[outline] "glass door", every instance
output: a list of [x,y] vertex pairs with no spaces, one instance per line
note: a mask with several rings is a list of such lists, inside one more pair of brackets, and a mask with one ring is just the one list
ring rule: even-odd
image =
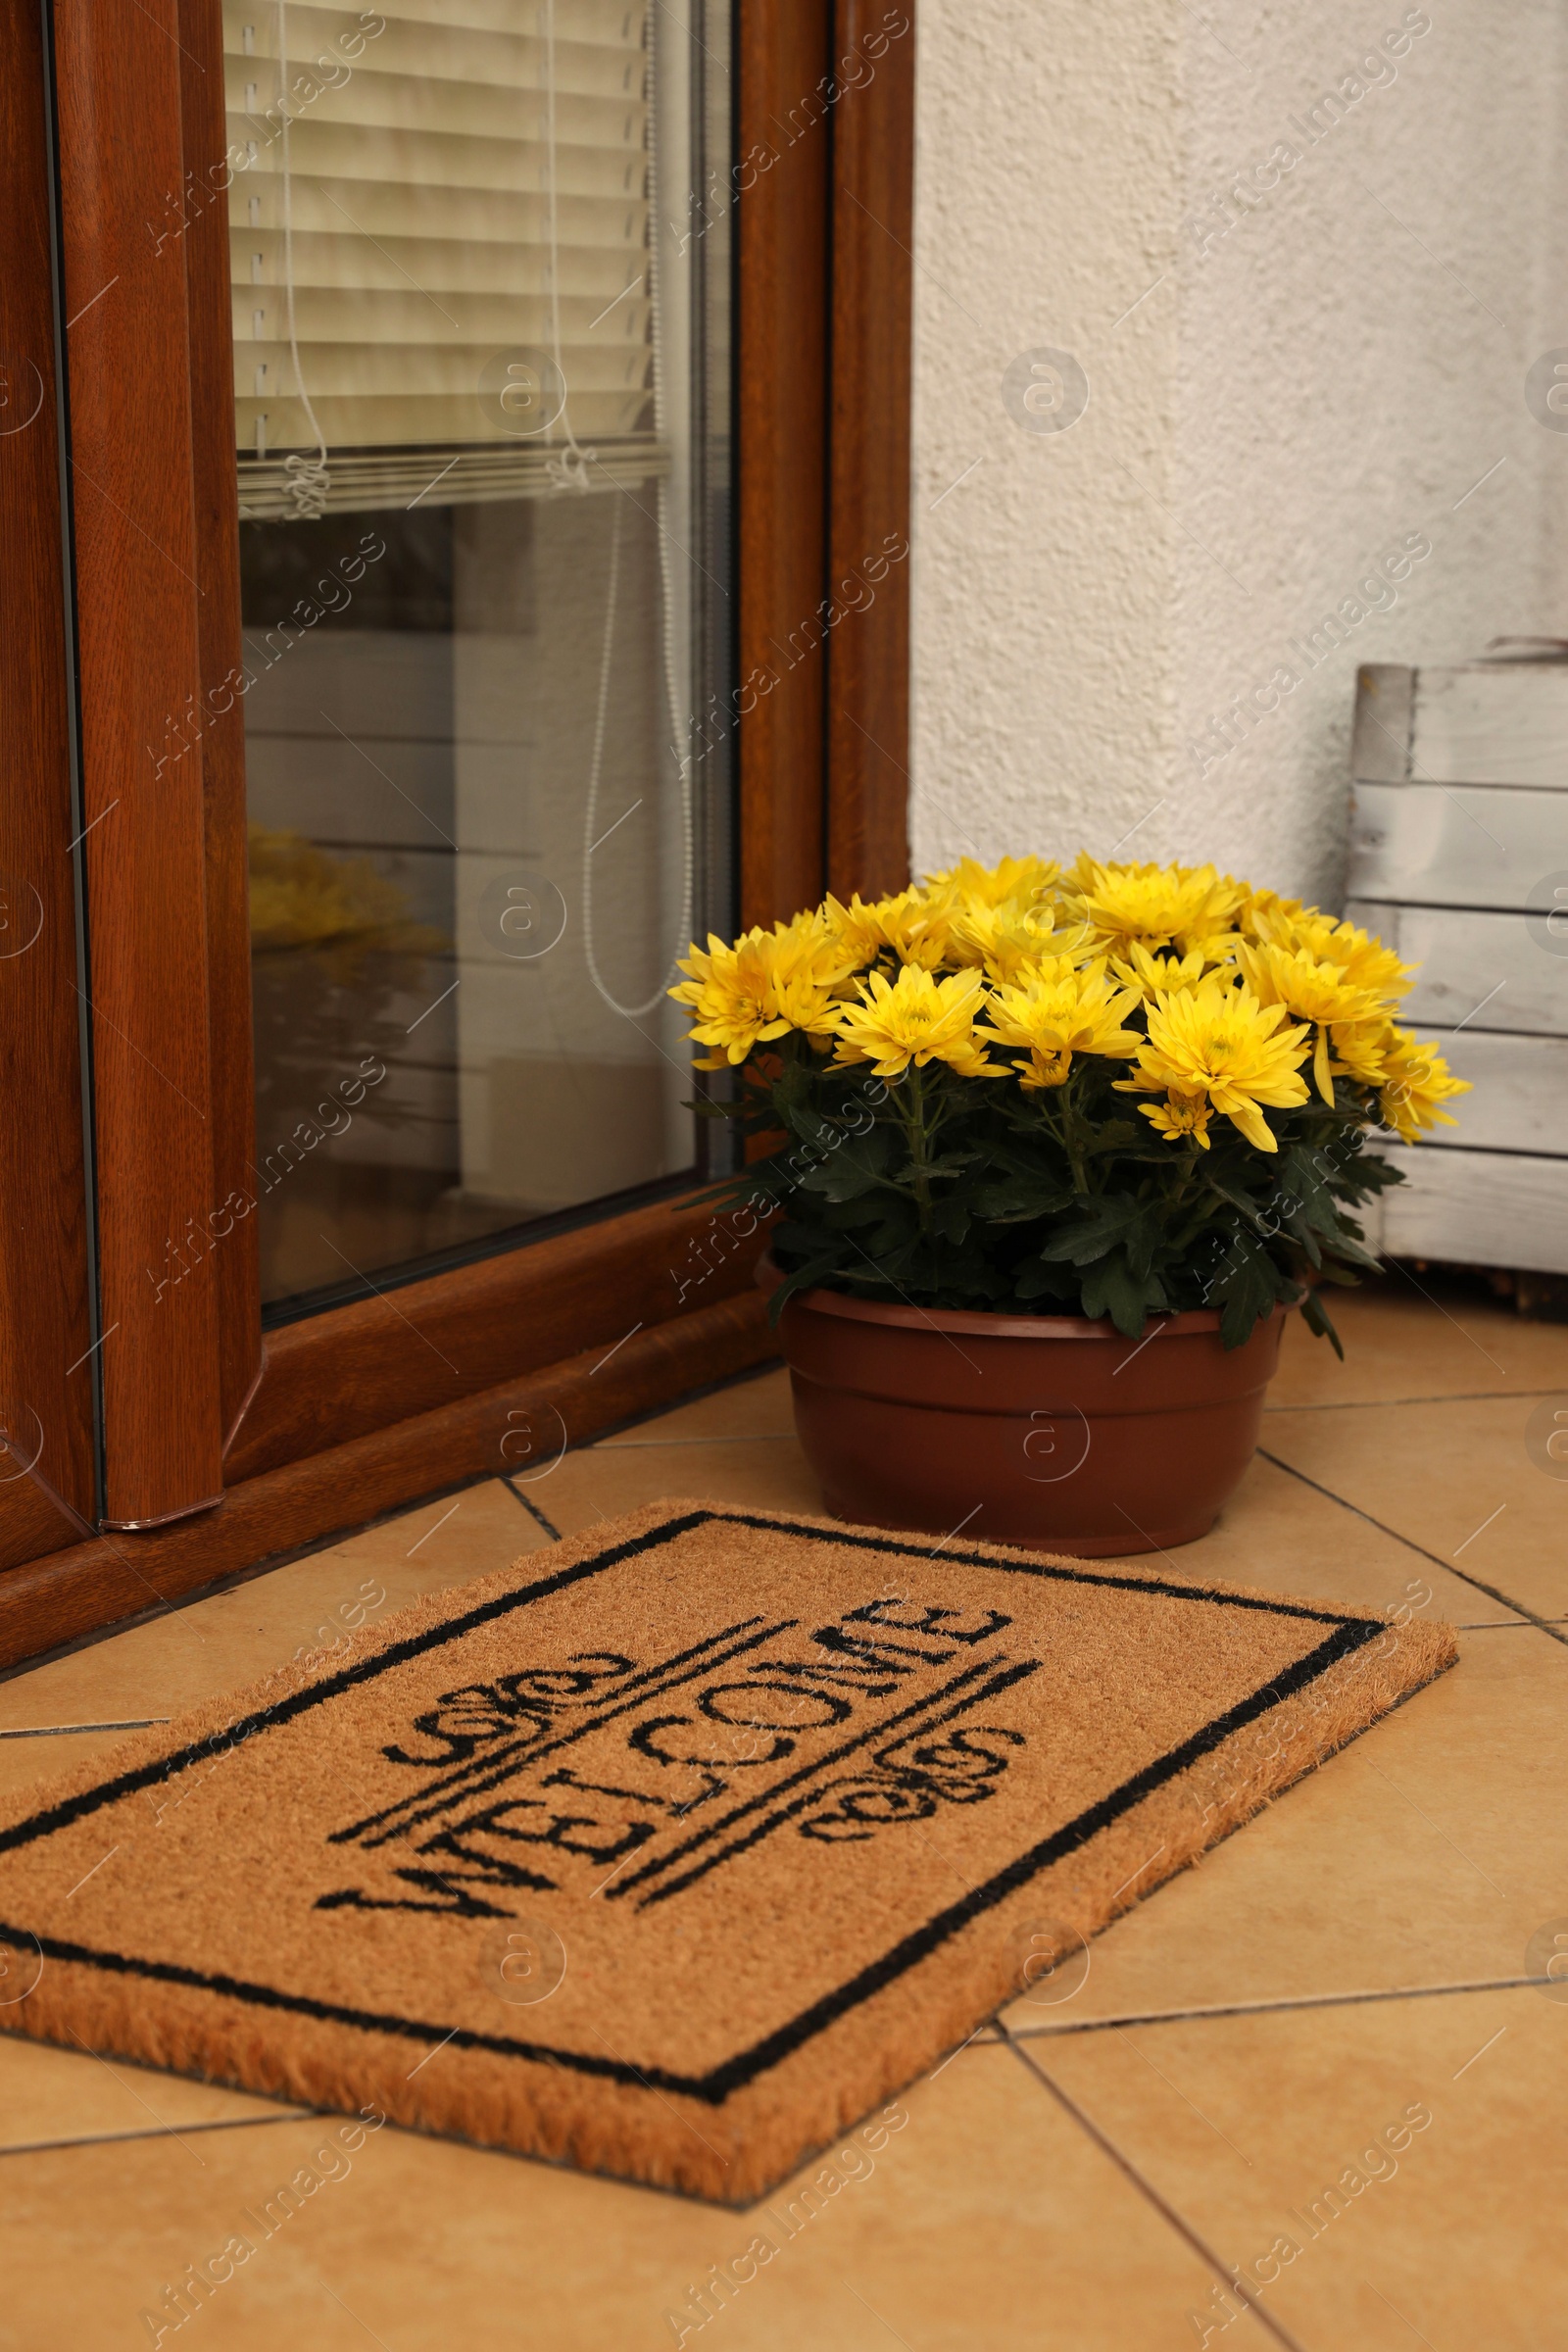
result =
[[270,1322],[309,1309],[692,1170],[697,1159],[683,1021],[663,995],[693,930],[729,922],[728,746],[693,715],[728,702],[730,624],[727,218],[690,198],[728,152],[726,11],[699,0],[400,0],[358,14],[274,0],[223,0],[242,624],[262,1300]]

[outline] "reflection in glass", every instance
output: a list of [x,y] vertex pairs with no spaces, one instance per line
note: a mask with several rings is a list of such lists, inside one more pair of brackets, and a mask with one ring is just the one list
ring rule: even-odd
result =
[[690,190],[722,136],[723,9],[695,0],[418,0],[357,14],[268,0],[224,0],[252,904],[260,1220],[266,1300],[299,1300],[679,1173],[696,1161],[684,1022],[662,994],[693,928],[727,920],[723,747],[694,760],[691,714],[713,692],[727,630],[721,216],[693,234]]

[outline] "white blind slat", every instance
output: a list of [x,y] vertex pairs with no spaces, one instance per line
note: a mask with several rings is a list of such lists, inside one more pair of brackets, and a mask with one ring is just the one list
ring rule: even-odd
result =
[[[521,85],[367,73],[311,104],[296,102],[290,114],[293,145],[309,147],[324,126],[362,126],[470,138],[543,141],[548,135],[548,90],[536,81]],[[555,112],[558,144],[642,156],[646,108],[638,98],[564,93],[558,82]],[[268,64],[260,79],[250,71],[254,60],[225,60],[227,109],[231,134],[270,143],[282,96],[277,67]]]
[[[224,73],[233,179],[229,191],[236,413],[251,512],[307,513],[337,501],[318,479],[314,499],[288,487],[283,452],[318,453],[361,453],[350,473],[358,485],[424,480],[430,451],[473,450],[475,463],[453,468],[467,497],[488,477],[522,495],[547,483],[549,448],[612,440],[619,478],[632,478],[638,442],[649,445],[645,472],[659,470],[651,435],[648,159],[645,52],[649,0],[405,0],[362,17],[273,0],[224,0]],[[567,404],[526,459],[516,452],[483,474],[482,450],[513,441],[479,394],[480,373],[499,353],[538,350],[560,365]],[[407,453],[387,470],[374,451]]]
[[[290,186],[294,233],[315,230],[356,240],[364,282],[368,282],[372,257],[365,252],[365,242],[403,235],[517,245],[536,253],[541,270],[549,270],[551,199],[545,192],[505,192],[319,177],[301,179],[296,174]],[[641,199],[560,195],[555,208],[564,284],[570,281],[568,248],[618,246],[624,255],[642,252],[647,208]],[[237,179],[230,195],[233,250],[244,261],[250,249],[242,242],[249,228],[260,225],[282,227],[282,176],[253,173]]]
[[[355,120],[361,108],[394,102],[382,95],[410,81],[442,96],[451,89],[542,95],[550,87],[548,42],[471,36],[460,26],[446,26],[435,40],[429,28],[390,25],[352,61],[327,50],[318,59],[313,42],[302,42],[297,19],[305,12],[288,7],[288,75],[299,112],[319,103],[313,91],[317,84]],[[644,60],[640,44],[623,49],[593,48],[557,39],[555,86],[559,105],[587,102],[641,107],[644,102]],[[268,0],[251,51],[224,44],[225,102],[230,111],[261,113],[280,99],[282,85],[276,40],[275,0]]]
[[[538,235],[435,238],[381,232],[368,256],[364,236],[301,231],[297,191],[293,258],[297,304],[309,289],[375,290],[406,294],[411,287],[438,289],[449,312],[457,307],[449,298],[466,294],[544,297],[550,292],[549,247]],[[596,311],[627,285],[636,254],[626,234],[611,235],[608,220],[602,242],[563,240],[563,255],[576,292],[562,304],[592,302]],[[270,225],[250,228],[235,236],[234,305],[236,334],[251,331],[239,313],[258,287],[282,304],[284,260],[282,231]],[[640,336],[649,318],[646,302],[628,296],[623,308],[636,311]]]
[[[418,189],[429,184],[511,192],[549,192],[550,158],[542,124],[529,120],[529,136],[509,139],[392,129],[379,125],[302,121],[292,126],[288,143],[291,174],[295,183],[312,177],[338,176],[348,183],[390,182]],[[569,140],[559,135],[555,161],[558,194],[640,199],[646,166],[642,148]],[[283,143],[280,139],[259,147],[254,162],[237,172],[231,192],[246,198],[261,181],[282,182]],[[241,122],[232,144],[239,146],[247,135]]]
[[[353,351],[364,355],[367,390],[385,372],[384,345],[402,348],[411,366],[424,363],[433,348],[451,366],[442,378],[454,388],[497,350],[519,345],[541,348],[550,343],[559,316],[549,297],[522,298],[443,291],[439,303],[415,290],[351,289],[297,288],[294,303],[295,331],[302,350],[311,349],[310,390],[329,391],[330,355]],[[590,335],[594,298],[560,303],[561,364],[572,388],[646,387],[646,305],[628,301],[615,307],[625,323],[612,344]],[[234,290],[233,324],[261,353],[287,349],[286,304],[264,287]]]

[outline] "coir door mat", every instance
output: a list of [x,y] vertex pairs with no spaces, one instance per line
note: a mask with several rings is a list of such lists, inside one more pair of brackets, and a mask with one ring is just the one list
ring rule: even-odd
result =
[[13,1947],[5,2027],[325,2107],[376,2106],[403,2123],[733,2202],[759,2195],[1017,1993],[1042,1917],[1092,1934],[1454,1658],[1451,1632],[1130,1569],[847,1529],[833,1523],[666,1501],[400,1613],[315,1673],[293,1668],[136,1740],[0,1813],[0,1934]]

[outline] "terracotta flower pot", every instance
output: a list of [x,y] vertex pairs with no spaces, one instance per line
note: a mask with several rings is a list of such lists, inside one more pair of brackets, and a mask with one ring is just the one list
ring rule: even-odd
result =
[[[1217,1312],[1202,1310],[1158,1318],[1141,1343],[1130,1342],[1105,1322],[1068,1316],[932,1311],[813,1289],[791,1298],[780,1320],[799,1434],[830,1513],[845,1520],[978,1538],[1080,1555],[1126,1554],[1186,1544],[1207,1532],[1254,1452],[1266,1386],[1277,1365],[1286,1309],[1278,1306],[1240,1349],[1222,1348]],[[780,1277],[765,1259],[758,1279],[770,1290]]]

